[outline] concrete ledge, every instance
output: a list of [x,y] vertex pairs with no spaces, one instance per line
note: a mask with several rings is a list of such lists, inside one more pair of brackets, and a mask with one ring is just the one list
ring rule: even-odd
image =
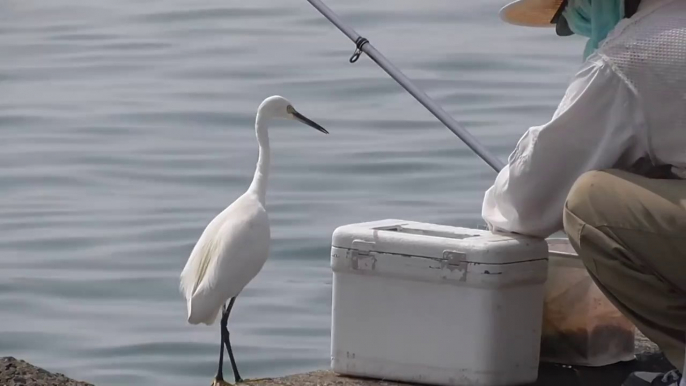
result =
[[[595,369],[566,368],[561,366],[542,364],[539,374],[539,379],[533,386],[620,386],[629,374],[634,371],[669,371],[671,367],[660,353],[638,355],[638,360],[630,363],[614,365]],[[405,386],[408,385],[387,381],[358,379],[339,376],[328,371],[318,371],[279,378],[246,381],[246,384],[252,386]]]
[[[539,372],[539,379],[533,386],[620,386],[624,379],[633,371],[656,371],[661,372],[668,371],[673,368],[658,350],[656,346],[639,334],[636,340],[637,360],[630,362],[597,368],[570,367],[550,364],[541,364]],[[0,386],[94,386],[88,383],[72,380],[59,373],[52,373],[23,361],[10,357],[0,358]],[[247,380],[244,384],[251,386],[400,386],[404,384],[387,381],[351,378],[337,375],[329,371],[316,371],[314,372],[270,379],[261,379]],[[211,383],[212,375],[208,375],[207,386]],[[225,373],[226,379],[231,379],[230,371]]]
[[[638,355],[637,361],[598,368],[568,368],[561,366],[542,364],[539,373],[539,380],[531,386],[620,386],[629,374],[634,371],[669,371],[671,367],[660,353]],[[245,383],[251,386],[399,386],[408,385],[387,381],[359,379],[339,376],[328,371],[317,371],[309,373],[271,379],[250,380]]]
[[56,373],[51,373],[41,368],[32,365],[24,361],[11,357],[0,358],[0,386],[94,386],[87,383],[73,380],[68,378],[62,374]]
[[[620,386],[630,373],[636,371],[654,371],[661,372],[668,371],[673,368],[653,343],[640,334],[636,335],[636,346],[637,360],[598,368],[573,367],[542,363],[539,370],[539,380],[531,386]],[[387,381],[358,379],[335,375],[329,371],[317,371],[309,373],[271,379],[252,380],[245,382],[251,386],[397,386],[408,385]]]

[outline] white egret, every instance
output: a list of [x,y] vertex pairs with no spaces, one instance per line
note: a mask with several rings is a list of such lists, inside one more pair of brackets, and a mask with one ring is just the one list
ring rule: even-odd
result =
[[270,160],[268,125],[272,119],[295,119],[327,134],[325,129],[296,111],[288,100],[280,96],[272,96],[262,102],[257,111],[255,128],[259,149],[257,167],[248,190],[214,218],[207,226],[193,249],[180,277],[180,288],[186,299],[189,323],[212,325],[220,311],[222,311],[220,327],[221,338],[219,366],[213,385],[226,385],[222,371],[224,347],[228,350],[236,384],[241,382],[231,347],[227,325],[228,319],[236,298],[247,284],[253,279],[262,268],[268,257],[270,249],[270,227],[265,203]]

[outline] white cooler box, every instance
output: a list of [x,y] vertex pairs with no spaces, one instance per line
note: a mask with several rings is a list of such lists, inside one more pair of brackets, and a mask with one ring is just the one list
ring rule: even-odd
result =
[[332,334],[331,361],[332,371],[341,374],[437,385],[477,385],[486,386],[527,384],[536,381],[539,359],[544,291],[547,272],[548,247],[544,240],[496,235],[486,231],[398,220],[385,220],[342,226],[335,230],[332,240],[331,262],[333,273]]

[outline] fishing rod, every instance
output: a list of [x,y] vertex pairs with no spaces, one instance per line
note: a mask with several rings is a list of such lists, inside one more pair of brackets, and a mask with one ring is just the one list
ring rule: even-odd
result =
[[373,46],[367,39],[361,36],[351,28],[344,24],[340,17],[336,14],[320,0],[307,0],[313,6],[342,32],[356,44],[356,49],[350,60],[351,63],[355,63],[363,52],[365,53],[434,115],[438,119],[498,173],[504,167],[503,163],[487,149],[483,145],[427,95],[417,87],[398,69],[376,49]]

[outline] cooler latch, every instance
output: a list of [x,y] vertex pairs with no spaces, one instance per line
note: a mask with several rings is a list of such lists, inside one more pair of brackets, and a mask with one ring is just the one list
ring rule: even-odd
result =
[[359,240],[353,240],[352,244],[352,248],[357,254],[362,255],[369,255],[371,251],[373,251],[375,247],[376,243],[362,240],[357,239]]
[[453,265],[460,266],[466,264],[467,254],[465,253],[452,250],[445,250],[443,253],[443,258],[447,263],[449,265]]

